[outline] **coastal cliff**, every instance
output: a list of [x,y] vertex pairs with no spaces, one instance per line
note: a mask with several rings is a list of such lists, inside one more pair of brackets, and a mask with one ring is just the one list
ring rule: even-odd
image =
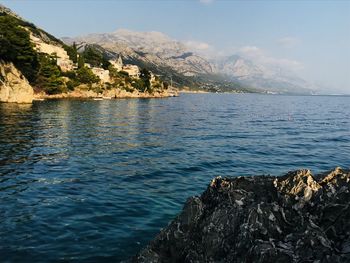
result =
[[337,168],[334,171],[315,176],[308,170],[300,170],[288,173],[282,177],[264,176],[228,178],[218,177],[212,180],[206,191],[199,197],[189,198],[180,214],[169,226],[162,230],[151,243],[130,261],[135,262],[350,262],[350,212],[349,208],[350,194],[349,190],[350,172]]
[[65,44],[60,40],[31,23],[23,19],[7,8],[0,5],[0,30],[1,34],[0,43],[0,50],[1,66],[1,102],[31,102],[33,95],[33,89],[28,89],[29,85],[35,89],[36,99],[49,98],[56,98],[77,97],[86,98],[98,96],[115,97],[138,97],[143,98],[166,97],[172,88],[170,84],[162,79],[160,75],[156,75],[146,68],[131,64],[124,64],[119,54],[111,52],[97,45],[76,45],[75,43],[71,46]]
[[33,99],[34,93],[33,89],[26,78],[23,75],[12,63],[7,63],[0,60],[0,102],[24,103],[31,103]]

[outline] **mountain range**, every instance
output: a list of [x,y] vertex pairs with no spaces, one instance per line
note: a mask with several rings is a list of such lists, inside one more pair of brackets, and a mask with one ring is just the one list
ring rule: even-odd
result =
[[6,7],[2,6],[0,11],[17,19],[44,42],[52,44],[56,48],[69,50],[69,45],[76,43],[80,53],[87,47],[93,47],[109,59],[116,59],[121,57],[126,64],[130,64],[149,69],[162,79],[180,88],[186,86],[190,89],[197,89],[218,92],[251,92],[293,94],[313,94],[313,87],[306,81],[292,73],[284,70],[277,66],[273,67],[262,64],[240,54],[233,54],[229,56],[210,57],[198,52],[185,42],[178,41],[160,32],[138,32],[122,29],[109,33],[99,33],[69,38],[58,39],[19,17]]
[[126,63],[130,63],[149,68],[157,74],[162,76],[166,79],[172,79],[175,84],[215,91],[234,91],[241,90],[257,92],[290,94],[309,94],[313,93],[313,86],[306,81],[292,73],[277,67],[268,67],[239,54],[214,58],[205,56],[196,52],[184,42],[175,40],[160,32],[137,32],[124,29],[120,29],[111,33],[102,33],[92,34],[71,38],[61,38],[65,43],[70,44],[74,42],[81,46],[88,45],[97,45],[103,48],[113,57],[121,56]]

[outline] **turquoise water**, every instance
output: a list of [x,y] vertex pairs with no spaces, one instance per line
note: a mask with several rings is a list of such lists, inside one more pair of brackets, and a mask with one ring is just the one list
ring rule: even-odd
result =
[[183,204],[189,196],[200,194],[214,176],[229,176],[267,174],[280,175],[289,170],[300,168],[309,168],[316,172],[327,170],[339,166],[350,168],[350,97],[241,95],[215,94],[184,94],[177,98],[161,99],[139,99],[100,101],[86,101],[64,100],[36,102],[32,105],[20,105],[0,104],[0,261],[19,262],[48,262],[67,261],[90,262],[119,261],[130,257],[142,247],[181,210]]

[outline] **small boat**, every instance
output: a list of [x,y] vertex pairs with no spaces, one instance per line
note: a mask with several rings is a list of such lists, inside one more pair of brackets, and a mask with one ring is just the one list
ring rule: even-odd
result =
[[46,99],[42,98],[34,98],[33,101],[44,101]]
[[111,97],[105,97],[104,95],[103,99],[105,100],[109,100],[113,98]]
[[100,101],[104,99],[101,97],[96,97],[92,99],[95,101]]

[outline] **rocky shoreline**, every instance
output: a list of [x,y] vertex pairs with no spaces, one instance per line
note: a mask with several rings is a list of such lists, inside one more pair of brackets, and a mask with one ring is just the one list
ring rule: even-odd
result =
[[180,214],[166,228],[162,230],[151,243],[130,261],[135,262],[350,262],[350,172],[337,168],[333,171],[315,176],[308,170],[297,170],[280,177],[268,176],[225,178],[218,177],[212,180],[206,191],[199,197],[189,198]]
[[34,94],[34,100],[57,99],[111,99],[134,98],[160,98],[175,97],[179,94],[175,91],[167,91],[167,90],[160,92],[149,93],[136,91],[130,92],[124,90],[118,89],[113,89],[105,91],[102,93],[95,92],[91,90],[77,89],[67,93],[62,93],[58,94],[50,95],[43,93],[38,93]]

